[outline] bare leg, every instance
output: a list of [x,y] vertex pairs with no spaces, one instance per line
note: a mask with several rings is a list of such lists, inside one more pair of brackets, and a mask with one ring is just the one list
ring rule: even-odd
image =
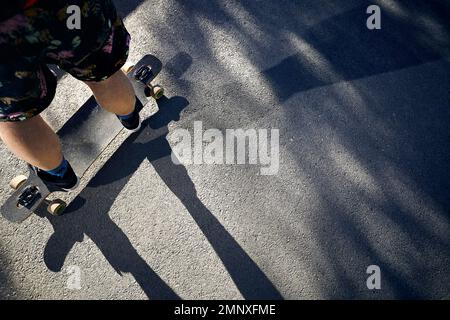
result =
[[[63,157],[61,144],[58,137],[39,115],[31,119],[21,122],[0,122],[0,137],[9,149],[18,157],[28,163],[43,170],[51,170],[57,167],[61,164]],[[92,90],[97,100],[106,110],[119,115],[126,115],[133,112],[135,104],[135,94],[131,82],[121,70],[106,80],[101,82],[86,82]]]
[[61,164],[63,157],[61,149],[61,144],[57,136],[54,132],[40,116],[36,116],[28,120],[21,122],[0,122],[0,137],[6,145],[16,156],[30,164],[44,170],[51,170],[57,167]]
[[97,101],[102,107],[108,111],[118,115],[126,115],[133,112],[135,104],[135,94],[134,89],[130,81],[124,73],[120,70],[106,80],[99,82],[85,82],[92,90]]

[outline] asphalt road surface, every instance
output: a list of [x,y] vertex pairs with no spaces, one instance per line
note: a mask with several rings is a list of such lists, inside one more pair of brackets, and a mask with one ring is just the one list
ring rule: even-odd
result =
[[[18,226],[0,219],[0,299],[253,299],[257,298],[312,299],[450,298],[450,1],[272,0],[115,0],[132,37],[131,62],[150,52],[160,58],[164,65],[160,80],[166,89],[168,98],[159,103],[159,114],[147,120],[141,133],[116,140],[89,175],[66,216],[55,218],[40,212]],[[279,130],[279,170],[273,175],[261,175],[259,164],[216,164],[198,163],[175,165],[171,159],[171,150],[179,141],[172,135],[180,129],[194,130],[194,121],[201,121],[203,129]],[[89,95],[87,87],[65,74],[60,77],[57,96],[44,116],[54,128],[59,129]],[[9,195],[8,181],[26,167],[0,145],[0,203]],[[366,28],[367,8],[371,3],[381,6],[381,31]],[[369,290],[366,283],[368,266],[379,266],[382,288]]]

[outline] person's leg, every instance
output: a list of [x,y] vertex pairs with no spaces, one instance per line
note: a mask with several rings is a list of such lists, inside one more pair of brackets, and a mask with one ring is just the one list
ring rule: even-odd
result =
[[[57,82],[55,76],[48,67],[37,62],[30,62],[19,57],[0,64],[1,81],[4,85],[0,87],[0,137],[11,152],[21,159],[33,166],[45,170],[52,170],[59,166],[63,159],[61,144],[57,136],[39,114],[49,106],[55,94]],[[14,72],[21,69],[22,73]]]
[[[127,76],[120,68],[124,65],[127,60],[129,52],[129,47],[131,38],[123,22],[117,14],[116,10],[112,1],[107,0],[103,3],[105,6],[105,10],[89,12],[91,17],[97,17],[99,21],[108,21],[102,30],[84,35],[86,37],[77,48],[80,51],[86,51],[87,55],[81,59],[78,57],[72,64],[65,61],[59,66],[77,79],[85,82],[91,89],[98,103],[106,110],[119,116],[120,121],[128,129],[134,131],[139,123],[138,114],[134,112],[136,108],[140,103],[136,98],[133,86]],[[103,39],[103,46],[94,48],[85,47],[84,43],[90,43],[99,39]],[[72,43],[72,38],[67,39]]]
[[0,137],[7,147],[12,152],[19,158],[27,162],[44,182],[67,190],[77,187],[78,179],[69,162],[63,157],[61,143],[57,135],[39,115],[37,115],[29,119],[23,121],[5,122],[0,122]]
[[[55,169],[60,165],[63,159],[59,138],[41,117],[38,115],[24,121],[6,122],[0,122],[0,137],[11,152],[21,159],[33,166],[46,171]],[[120,116],[129,114],[134,111],[136,99],[133,87],[130,81],[123,72],[120,70],[107,79],[99,82],[86,82],[93,92],[99,104],[107,110]]]
[[18,157],[31,165],[46,171],[57,168],[63,160],[61,148],[61,144],[57,136],[54,132],[39,115],[25,121],[13,122],[0,122],[0,137],[11,152],[12,152]]
[[128,115],[134,111],[136,99],[134,89],[128,77],[124,74],[122,70],[119,70],[109,78],[100,82],[85,82],[92,90],[97,101],[102,107],[108,111],[120,116]]
[[[88,8],[93,8],[92,12],[84,12],[83,18],[87,25],[93,24],[92,30],[99,32],[84,33],[69,32],[48,35],[49,30],[63,30],[66,26],[66,16],[57,13],[66,12],[60,6],[62,2],[56,2],[54,8],[49,4],[41,8],[39,3],[4,23],[9,23],[0,34],[7,44],[2,43],[2,60],[0,64],[1,83],[0,90],[0,137],[12,152],[35,168],[41,178],[64,187],[70,188],[76,183],[76,176],[68,162],[64,160],[61,150],[61,144],[57,136],[45,122],[37,115],[49,105],[54,95],[56,80],[49,72],[45,64],[57,64],[80,80],[87,81],[96,81],[89,83],[99,103],[108,110],[117,114],[126,128],[132,130],[136,129],[140,126],[138,114],[134,113],[135,97],[131,83],[121,71],[115,72],[125,63],[128,53],[130,37],[114,8],[113,2],[109,0],[97,2],[100,7],[87,5],[91,2],[86,0],[82,2]],[[32,47],[36,55],[33,61],[18,56],[16,52],[27,52]],[[21,25],[22,21],[29,23],[26,28]],[[71,45],[78,48],[72,51],[68,49]],[[95,50],[101,43],[105,44],[99,50]],[[39,54],[39,49],[43,50],[47,54]],[[39,24],[33,25],[33,21],[39,21]],[[133,117],[123,117],[132,113]],[[29,41],[33,41],[30,47]],[[46,23],[50,28],[41,22]]]

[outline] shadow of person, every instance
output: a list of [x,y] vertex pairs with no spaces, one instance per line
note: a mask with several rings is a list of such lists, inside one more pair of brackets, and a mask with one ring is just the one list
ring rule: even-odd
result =
[[60,271],[68,254],[75,243],[83,241],[84,234],[94,242],[117,273],[130,272],[150,299],[174,299],[179,298],[147,264],[138,254],[125,234],[109,217],[108,212],[117,196],[145,158],[150,161],[159,175],[169,188],[180,200],[189,212],[211,244],[245,299],[282,299],[281,295],[275,287],[254,262],[199,199],[195,188],[184,166],[173,164],[171,157],[171,148],[166,139],[168,132],[168,124],[179,119],[179,114],[188,104],[186,99],[179,97],[169,99],[163,98],[158,101],[159,111],[143,123],[143,131],[129,137],[114,154],[67,209],[67,214],[61,217],[47,216],[54,229],[54,233],[47,243],[44,254],[44,260],[48,268],[53,271]]
[[[113,268],[120,274],[124,272],[132,274],[146,295],[152,299],[176,299],[180,298],[148,265],[135,249],[125,234],[114,222],[108,214],[113,203],[139,166],[146,159],[152,164],[158,174],[172,192],[177,196],[196,222],[220,258],[243,297],[247,299],[282,299],[281,294],[255,263],[220,223],[216,217],[205,207],[198,197],[195,187],[184,166],[174,164],[171,158],[172,150],[166,138],[169,132],[168,127],[170,122],[179,120],[182,111],[190,103],[182,97],[162,98],[158,100],[158,112],[143,122],[142,130],[138,133],[131,134],[92,179],[87,186],[70,205],[62,217],[47,216],[54,229],[54,233],[47,243],[44,253],[44,260],[48,268],[53,271],[60,271],[69,252],[76,242],[82,242],[85,235],[93,241]],[[187,54],[178,54],[172,60],[169,74],[179,77],[188,69],[191,59],[187,59]],[[45,216],[42,211],[39,216]],[[176,66],[181,66],[177,71]]]
[[[237,287],[245,299],[282,299],[282,296],[268,278],[242,248],[238,243],[226,230],[219,221],[204,205],[199,199],[194,185],[190,179],[185,167],[173,164],[169,157],[152,159],[150,156],[149,159],[159,175],[169,188],[180,200],[191,215],[215,251]],[[167,141],[161,147],[170,151]]]
[[[148,143],[148,147],[144,148],[148,153],[146,156],[153,166],[155,170],[168,187],[177,197],[182,203],[193,218],[215,251],[243,296],[245,299],[282,299],[281,295],[272,283],[230,234],[226,230],[219,221],[204,205],[199,199],[194,185],[187,172],[186,168],[182,165],[177,165],[172,161],[171,156],[172,151],[168,141],[164,138],[162,139],[158,138]],[[164,119],[164,112],[158,117],[151,119],[149,124],[151,128],[158,129],[165,124],[167,119]]]
[[[47,216],[54,229],[54,233],[47,242],[44,253],[44,261],[49,269],[56,272],[60,271],[69,252],[76,242],[82,242],[85,235],[93,241],[113,268],[120,274],[126,272],[132,274],[147,296],[153,299],[179,299],[179,297],[147,264],[134,248],[127,236],[114,222],[108,214],[109,210],[120,192],[145,158],[145,145],[140,140],[148,137],[152,140],[156,137],[156,141],[167,134],[167,125],[161,126],[160,130],[154,130],[148,125],[151,118],[143,123],[144,130],[130,136],[107,162],[66,210],[66,215],[59,217]],[[170,99],[162,98],[164,106],[157,113],[169,113],[164,116],[155,115],[156,118],[163,118],[168,122],[179,119],[179,113],[189,104],[185,98],[175,97]],[[37,215],[44,216],[45,212],[40,211]]]

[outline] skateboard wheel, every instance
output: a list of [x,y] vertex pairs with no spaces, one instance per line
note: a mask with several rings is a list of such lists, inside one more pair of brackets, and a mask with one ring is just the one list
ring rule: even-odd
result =
[[19,189],[22,184],[27,181],[27,177],[23,175],[19,175],[11,180],[9,184],[11,188],[15,190]]
[[153,96],[152,91],[152,89],[151,88],[147,86],[144,90],[144,91],[146,97],[150,97]]
[[134,64],[130,63],[127,63],[121,68],[123,72],[127,74],[134,68]]
[[164,88],[159,85],[154,85],[152,91],[152,96],[157,100],[164,96]]
[[55,216],[59,216],[63,214],[65,209],[66,209],[67,205],[64,201],[57,199],[59,200],[54,200],[49,203],[47,209],[47,211],[51,214]]

